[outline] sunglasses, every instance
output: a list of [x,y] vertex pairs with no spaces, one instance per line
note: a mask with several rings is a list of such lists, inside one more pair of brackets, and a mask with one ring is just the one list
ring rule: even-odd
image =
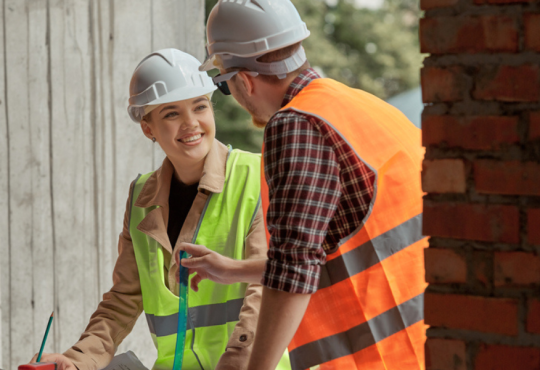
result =
[[[217,86],[221,93],[225,95],[231,95],[231,93],[229,88],[227,82],[228,81],[238,73],[241,72],[240,69],[236,71],[230,72],[222,75],[220,74],[216,75],[213,79],[214,84]],[[253,77],[259,76],[258,72],[247,71],[241,71],[243,72]]]

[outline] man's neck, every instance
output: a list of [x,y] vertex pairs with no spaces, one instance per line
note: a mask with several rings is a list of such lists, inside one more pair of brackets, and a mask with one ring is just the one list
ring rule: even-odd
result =
[[289,87],[295,77],[291,76],[277,84],[266,84],[267,88],[265,92],[267,104],[265,105],[264,110],[265,117],[267,121],[278,111],[282,108],[282,103]]

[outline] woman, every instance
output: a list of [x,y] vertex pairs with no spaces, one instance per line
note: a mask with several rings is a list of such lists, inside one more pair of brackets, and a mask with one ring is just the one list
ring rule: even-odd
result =
[[[173,254],[178,245],[185,242],[201,245],[236,260],[266,258],[266,240],[260,205],[260,156],[232,149],[215,140],[215,125],[210,96],[216,88],[207,73],[197,71],[200,64],[194,57],[175,49],[164,49],[149,55],[138,65],[131,80],[128,113],[135,122],[139,123],[145,136],[159,144],[166,154],[162,167],[154,172],[137,177],[131,186],[124,219],[124,226],[119,243],[119,255],[113,274],[114,286],[104,296],[79,342],[62,355],[58,354],[43,355],[42,361],[56,361],[61,369],[101,369],[110,362],[117,347],[131,330],[143,309],[159,355],[153,369],[172,369],[174,359],[178,324],[186,319],[185,340],[182,369],[242,369],[247,367],[260,304],[261,287],[256,284],[223,285],[207,280],[200,283],[198,291],[189,292],[187,314],[179,311],[179,292],[186,294],[187,289],[180,289],[175,277],[178,266]],[[280,369],[291,368],[285,355]]]

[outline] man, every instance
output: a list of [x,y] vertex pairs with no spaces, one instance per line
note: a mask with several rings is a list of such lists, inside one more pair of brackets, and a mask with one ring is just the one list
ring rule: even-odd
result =
[[268,261],[227,261],[201,246],[181,245],[195,257],[182,263],[200,276],[193,280],[235,275],[239,281],[258,281],[262,273],[263,295],[259,320],[249,369],[274,369],[283,350],[289,346],[292,369],[306,369],[319,365],[321,369],[423,369],[425,332],[423,320],[423,301],[424,281],[423,250],[428,244],[421,234],[422,192],[420,185],[420,165],[423,154],[419,131],[397,110],[370,94],[349,88],[333,80],[323,79],[309,66],[301,42],[310,34],[290,0],[254,0],[240,1],[220,0],[211,13],[207,23],[208,57],[200,70],[219,68],[220,74],[214,80],[222,92],[229,92],[251,115],[255,126],[265,127],[263,158],[267,189],[263,186],[263,199],[269,239]]

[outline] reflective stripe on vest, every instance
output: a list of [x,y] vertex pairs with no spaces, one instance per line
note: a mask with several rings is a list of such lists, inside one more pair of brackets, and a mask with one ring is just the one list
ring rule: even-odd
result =
[[411,219],[354,249],[338,257],[327,262],[321,269],[321,273],[319,285],[319,289],[325,288],[331,285],[351,277],[363,271],[424,238],[422,234],[422,215],[417,215]]
[[[425,326],[423,322],[423,295],[426,285],[424,278],[423,250],[427,245],[427,239],[422,236],[422,192],[420,184],[421,161],[423,157],[420,132],[401,112],[379,99],[362,91],[353,89],[330,79],[315,79],[281,110],[294,110],[305,115],[317,117],[338,133],[360,160],[375,173],[374,193],[369,210],[360,228],[340,242],[322,267],[318,291],[313,294],[303,319],[289,347],[293,370],[301,370],[320,365],[320,369],[362,369],[409,370],[424,369],[424,356]],[[265,215],[269,206],[268,189],[262,170],[262,201]]]
[[[192,329],[192,323],[195,328],[218,325],[224,325],[228,323],[238,321],[244,299],[240,298],[217,304],[194,307],[189,307],[189,314],[192,319],[187,322],[187,330]],[[159,337],[175,334],[178,323],[178,313],[167,316],[157,316],[147,313],[146,317],[148,324],[151,333]]]
[[[192,243],[203,245],[221,254],[234,259],[245,259],[245,239],[248,233],[260,203],[260,156],[237,150],[231,150],[227,159],[225,182],[221,193],[210,193],[200,218]],[[138,225],[151,213],[160,211],[158,206],[140,208],[133,205],[151,174],[142,175],[137,181],[133,189],[132,206],[130,214],[130,230],[140,278],[144,309],[158,356],[153,369],[172,369],[176,339],[179,299],[165,285],[163,248],[151,235],[147,235],[138,230]],[[200,283],[198,292],[188,291],[188,315],[183,365],[182,369],[208,370],[215,368],[239,319],[239,314],[242,307],[247,284],[222,285],[205,280]],[[289,365],[280,369],[291,369]]]
[[296,348],[291,354],[293,368],[298,369],[306,369],[318,364],[326,363],[344,356],[352,355],[377,343],[422,320],[423,301],[423,293],[367,321],[348,330]]

